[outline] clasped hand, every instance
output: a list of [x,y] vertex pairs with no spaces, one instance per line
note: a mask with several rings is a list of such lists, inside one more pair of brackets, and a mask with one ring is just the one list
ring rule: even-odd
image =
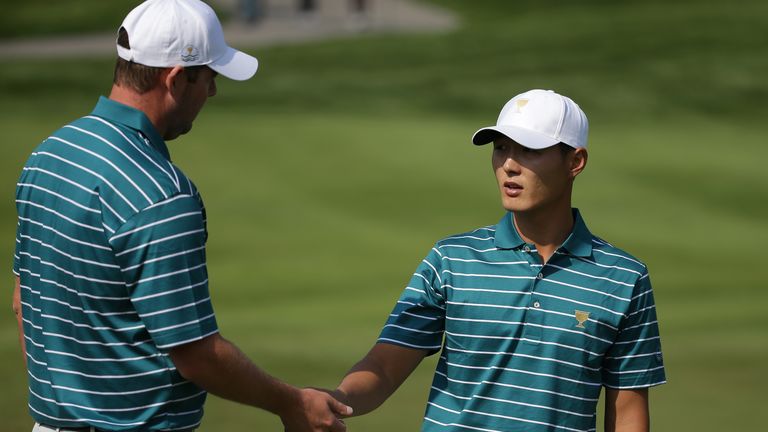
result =
[[291,410],[280,416],[286,432],[346,432],[346,425],[340,418],[351,416],[352,408],[336,400],[327,392],[309,388],[299,389],[298,402]]

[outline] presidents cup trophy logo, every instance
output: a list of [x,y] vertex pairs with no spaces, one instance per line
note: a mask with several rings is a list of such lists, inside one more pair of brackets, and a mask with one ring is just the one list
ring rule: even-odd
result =
[[181,53],[181,57],[182,61],[187,62],[194,61],[199,58],[199,50],[193,46],[189,45],[184,47]]
[[583,311],[575,310],[575,318],[577,321],[577,325],[574,327],[585,329],[584,323],[589,319],[589,317],[590,313],[588,312]]
[[528,104],[529,100],[527,99],[518,99],[515,103],[515,107],[514,112],[517,113],[522,113],[522,109]]

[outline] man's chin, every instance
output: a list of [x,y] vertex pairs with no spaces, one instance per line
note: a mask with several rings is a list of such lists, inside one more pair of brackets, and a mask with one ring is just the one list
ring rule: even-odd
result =
[[514,200],[508,197],[503,196],[501,201],[502,207],[506,210],[510,212],[515,212],[522,211],[523,207],[519,201],[520,200]]
[[163,138],[166,141],[170,141],[177,138],[182,135],[186,134],[190,131],[191,131],[192,126],[190,125],[184,129],[180,130],[169,131]]

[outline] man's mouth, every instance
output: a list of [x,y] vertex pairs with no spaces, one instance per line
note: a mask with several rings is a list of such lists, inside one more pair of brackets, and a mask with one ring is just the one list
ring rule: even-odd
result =
[[507,181],[503,183],[503,189],[505,194],[510,197],[515,197],[519,196],[522,192],[523,188],[521,184],[511,181]]

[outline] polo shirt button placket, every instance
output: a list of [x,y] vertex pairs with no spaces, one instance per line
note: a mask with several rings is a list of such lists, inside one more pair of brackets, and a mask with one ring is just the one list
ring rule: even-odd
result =
[[[536,291],[536,286],[539,281],[543,279],[543,273],[540,268],[534,275],[530,284],[530,293],[531,297],[528,310],[525,315],[525,327],[523,331],[523,336],[525,343],[537,346],[542,337],[542,331],[541,324],[543,324],[543,314],[541,301],[537,298]],[[540,266],[536,257],[528,255],[528,260],[532,265],[531,270],[536,271],[534,269]],[[527,243],[522,247],[522,251],[528,254],[532,254],[532,248]]]
[[544,312],[542,310],[542,303],[535,297],[535,293],[532,293],[532,301],[528,309],[525,314],[525,325],[523,331],[523,338],[526,343],[537,346],[542,337],[542,328]]
[[147,146],[149,146],[151,145],[149,140],[140,130],[138,133],[139,136]]
[[534,309],[540,309],[541,307],[541,303],[536,297],[536,283],[541,280],[543,279],[543,272],[540,271],[536,276],[536,277],[532,284],[531,294],[532,296],[532,305]]

